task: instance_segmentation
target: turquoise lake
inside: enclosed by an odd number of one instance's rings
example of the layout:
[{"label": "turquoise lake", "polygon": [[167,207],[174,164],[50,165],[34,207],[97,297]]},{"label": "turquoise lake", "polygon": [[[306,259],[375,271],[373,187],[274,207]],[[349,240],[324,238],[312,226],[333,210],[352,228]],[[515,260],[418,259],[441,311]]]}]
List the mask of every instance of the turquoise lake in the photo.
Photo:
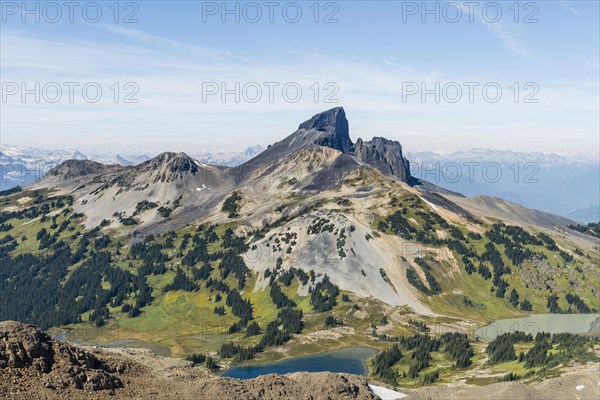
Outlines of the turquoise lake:
[{"label": "turquoise lake", "polygon": [[242,366],[235,366],[224,372],[221,376],[243,379],[251,379],[262,375],[274,373],[281,374],[304,371],[307,372],[324,372],[322,371],[350,373],[360,375],[366,375],[368,371],[365,361],[379,351],[371,348],[355,346],[319,354],[294,358],[266,364]]},{"label": "turquoise lake", "polygon": [[534,335],[540,332],[555,333],[568,333],[579,334],[591,332],[592,325],[596,320],[600,318],[600,314],[536,314],[524,317],[504,319],[498,320],[486,326],[479,329],[475,332],[478,337],[488,341],[494,340],[498,335],[509,332],[516,331],[520,331]]}]

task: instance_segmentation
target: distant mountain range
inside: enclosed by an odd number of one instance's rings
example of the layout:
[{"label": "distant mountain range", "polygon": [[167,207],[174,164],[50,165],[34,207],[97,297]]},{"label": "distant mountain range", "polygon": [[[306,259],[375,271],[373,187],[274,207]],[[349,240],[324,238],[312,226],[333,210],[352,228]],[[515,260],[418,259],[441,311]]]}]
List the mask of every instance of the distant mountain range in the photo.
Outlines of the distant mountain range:
[{"label": "distant mountain range", "polygon": [[483,194],[499,197],[532,208],[554,213],[581,222],[597,222],[600,218],[600,161],[598,155],[577,153],[554,153],[502,151],[476,148],[468,151],[448,152],[425,152],[407,153],[413,176],[468,196]]},{"label": "distant mountain range", "polygon": [[[12,145],[0,145],[0,174],[1,178],[0,185],[2,191],[18,185],[26,185],[44,176],[50,170],[67,160],[89,160],[108,165],[135,166],[151,159],[157,154],[141,152],[122,152],[118,153],[93,149],[46,149],[33,147]],[[236,166],[250,159],[263,151],[263,147],[259,145],[249,147],[243,151],[201,151],[190,155],[200,162],[229,167]]]},{"label": "distant mountain range", "polygon": [[[531,208],[554,213],[581,222],[596,222],[600,220],[600,161],[597,155],[577,153],[556,153],[504,151],[476,148],[471,150],[454,152],[432,151],[406,153],[406,159],[410,161],[411,176],[426,180],[444,188],[469,196],[484,194],[499,197]],[[21,146],[1,145],[0,151],[1,190],[29,183],[42,177],[52,168],[69,159],[94,161],[109,165],[134,166],[151,159],[157,154],[129,152],[116,153],[91,149],[62,149],[52,150]],[[243,151],[203,151],[189,154],[194,159],[203,163],[229,167],[240,165],[264,151],[263,146],[255,145]],[[368,147],[359,142],[360,152],[368,153]]]}]

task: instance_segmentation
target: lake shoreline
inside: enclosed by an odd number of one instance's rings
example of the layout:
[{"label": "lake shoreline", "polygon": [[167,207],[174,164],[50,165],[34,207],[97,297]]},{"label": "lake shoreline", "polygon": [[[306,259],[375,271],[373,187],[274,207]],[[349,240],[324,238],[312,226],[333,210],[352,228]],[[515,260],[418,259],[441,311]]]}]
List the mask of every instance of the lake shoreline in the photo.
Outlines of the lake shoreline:
[{"label": "lake shoreline", "polygon": [[590,324],[590,330],[585,334],[594,337],[600,338],[600,316],[598,316],[598,318]]},{"label": "lake shoreline", "polygon": [[489,341],[494,340],[496,336],[506,333],[516,331],[520,331],[534,335],[541,332],[554,333],[569,333],[581,335],[597,335],[596,331],[600,330],[600,314],[596,313],[580,314],[554,314],[547,313],[543,314],[532,314],[521,317],[500,319],[484,326],[475,331],[476,336],[484,340]]},{"label": "lake shoreline", "polygon": [[380,350],[372,347],[362,346],[350,346],[339,349],[326,351],[308,355],[287,358],[273,362],[245,365],[247,364],[230,365],[229,368],[219,373],[219,376],[242,379],[251,379],[258,376],[270,374],[283,374],[297,372],[331,372],[350,373],[364,376],[368,376],[369,372],[367,360],[377,354]]}]

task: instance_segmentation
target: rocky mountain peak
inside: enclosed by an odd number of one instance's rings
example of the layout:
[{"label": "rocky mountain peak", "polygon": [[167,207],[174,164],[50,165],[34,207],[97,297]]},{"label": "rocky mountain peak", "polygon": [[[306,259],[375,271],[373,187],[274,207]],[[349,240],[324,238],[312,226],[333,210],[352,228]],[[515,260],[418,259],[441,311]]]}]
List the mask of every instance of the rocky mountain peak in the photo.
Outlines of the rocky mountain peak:
[{"label": "rocky mountain peak", "polygon": [[155,157],[139,165],[139,168],[146,171],[158,171],[176,174],[177,173],[185,173],[189,172],[195,174],[198,170],[198,163],[184,152],[163,152]]},{"label": "rocky mountain peak", "polygon": [[411,183],[410,166],[408,160],[403,157],[402,148],[401,144],[396,141],[386,139],[382,137],[375,137],[370,141],[364,141],[359,138],[355,145],[355,155],[359,161],[363,162],[370,165],[385,174],[392,175],[404,182]]},{"label": "rocky mountain peak", "polygon": [[71,155],[69,158],[69,159],[74,160],[88,160],[88,157],[83,154],[78,150],[75,150]]},{"label": "rocky mountain peak", "polygon": [[264,163],[282,159],[303,149],[309,149],[315,145],[327,147],[340,151],[350,160],[354,155],[359,161],[372,167],[387,175],[392,175],[405,182],[413,184],[414,180],[410,175],[409,164],[408,160],[404,158],[400,143],[377,136],[370,141],[364,141],[359,138],[355,145],[350,138],[349,131],[349,124],[343,107],[336,107],[315,115],[308,120],[300,124],[296,131],[281,141],[275,143],[245,165],[251,165],[255,167]]},{"label": "rocky mountain peak", "polygon": [[248,165],[258,166],[262,163],[278,160],[304,149],[314,147],[315,145],[329,147],[337,150],[343,153],[352,154],[354,150],[353,144],[349,136],[349,127],[343,107],[337,107],[315,115],[308,120],[300,124],[297,130],[282,140],[268,146],[268,148],[249,161]]},{"label": "rocky mountain peak", "polygon": [[345,153],[353,153],[353,144],[349,135],[349,125],[343,107],[336,107],[316,115],[299,125],[298,131],[316,131],[321,132],[314,142],[319,145],[333,148]]},{"label": "rocky mountain peak", "polygon": [[253,145],[255,146],[246,147],[248,148],[244,151],[244,155],[252,157],[257,155],[261,153],[265,149],[260,145]]},{"label": "rocky mountain peak", "polygon": [[103,173],[107,170],[108,166],[97,162],[92,161],[85,159],[87,160],[67,160],[48,171],[47,176],[51,177],[55,180],[70,180],[79,177],[90,175]]}]

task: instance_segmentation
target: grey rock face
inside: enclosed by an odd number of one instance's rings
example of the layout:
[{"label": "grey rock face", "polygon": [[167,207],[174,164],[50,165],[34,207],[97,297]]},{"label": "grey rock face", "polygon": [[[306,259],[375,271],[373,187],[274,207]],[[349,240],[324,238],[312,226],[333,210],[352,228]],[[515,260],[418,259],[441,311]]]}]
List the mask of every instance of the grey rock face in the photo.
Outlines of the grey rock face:
[{"label": "grey rock face", "polygon": [[349,135],[349,125],[343,107],[337,107],[315,115],[309,120],[302,123],[297,130],[304,130],[308,131],[312,130],[322,132],[315,141],[315,144],[333,148],[345,153],[352,153],[354,147]]},{"label": "grey rock face", "polygon": [[332,148],[347,154],[353,154],[354,150],[353,143],[349,135],[349,127],[343,107],[336,107],[313,116],[308,120],[300,124],[297,130],[282,140],[271,145],[265,150],[254,158],[245,163],[242,167],[248,171],[260,168],[261,164],[280,160],[298,151],[319,145]]},{"label": "grey rock face", "polygon": [[395,176],[404,182],[410,183],[411,181],[409,161],[403,157],[402,151],[402,147],[399,142],[390,140],[380,137],[375,137],[370,141],[364,141],[359,138],[355,145],[355,155],[358,160],[375,168],[382,173]]},{"label": "grey rock face", "polygon": [[160,174],[155,177],[155,181],[171,182],[185,174],[196,174],[199,169],[197,164],[193,159],[183,152],[178,153],[168,152],[164,152],[152,159],[135,167],[138,173],[143,171],[160,172]]}]

